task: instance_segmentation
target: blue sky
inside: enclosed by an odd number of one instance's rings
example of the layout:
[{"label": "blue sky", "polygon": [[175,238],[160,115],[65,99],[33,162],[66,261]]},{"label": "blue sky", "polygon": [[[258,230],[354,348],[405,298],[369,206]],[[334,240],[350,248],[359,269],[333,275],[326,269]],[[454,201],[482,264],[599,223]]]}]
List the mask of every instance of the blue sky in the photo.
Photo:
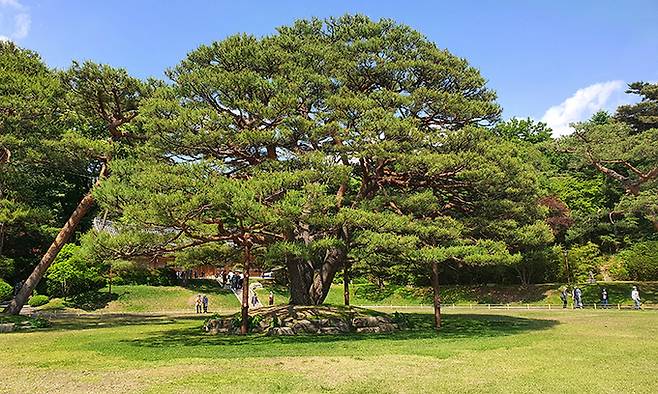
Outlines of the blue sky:
[{"label": "blue sky", "polygon": [[375,19],[386,17],[407,24],[420,31],[439,46],[467,59],[478,68],[497,92],[506,117],[531,117],[549,122],[559,134],[568,133],[568,122],[586,118],[598,108],[612,108],[630,98],[622,94],[626,83],[638,80],[658,81],[658,1],[557,1],[385,1],[292,1],[171,1],[13,0],[0,0],[0,38],[10,39],[25,47],[38,51],[49,65],[62,68],[70,64],[71,60],[91,60],[123,67],[138,77],[163,77],[163,70],[174,65],[197,46],[240,32],[262,35],[273,33],[276,26],[287,24],[298,18],[336,16],[346,13],[363,13]]}]

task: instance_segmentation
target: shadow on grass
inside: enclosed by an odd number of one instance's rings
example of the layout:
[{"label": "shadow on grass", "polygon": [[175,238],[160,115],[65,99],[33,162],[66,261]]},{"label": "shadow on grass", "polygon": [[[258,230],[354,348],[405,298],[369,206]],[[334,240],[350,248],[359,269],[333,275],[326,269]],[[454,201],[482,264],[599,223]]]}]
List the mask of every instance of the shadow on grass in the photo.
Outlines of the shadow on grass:
[{"label": "shadow on grass", "polygon": [[92,311],[105,308],[110,302],[118,299],[119,295],[115,293],[109,293],[97,291],[88,291],[65,299],[63,302],[63,306],[88,311]]},{"label": "shadow on grass", "polygon": [[545,330],[559,323],[555,320],[535,319],[497,315],[475,314],[453,314],[445,316],[444,325],[438,332],[431,328],[433,316],[428,314],[416,313],[411,313],[407,315],[414,328],[390,333],[372,334],[308,335],[272,337],[259,334],[252,334],[247,336],[225,335],[210,335],[202,331],[200,327],[194,327],[164,331],[158,335],[128,341],[124,341],[134,346],[150,348],[177,348],[203,346],[216,346],[223,347],[227,350],[243,345],[266,346],[277,344],[288,344],[292,345],[363,341],[368,340],[406,340],[438,338],[442,339],[481,338],[514,335],[530,331]]},{"label": "shadow on grass", "polygon": [[182,316],[173,316],[165,314],[155,314],[151,315],[124,313],[120,313],[108,315],[81,315],[77,316],[57,313],[53,314],[45,313],[41,313],[37,315],[45,318],[52,323],[52,327],[47,330],[51,331],[76,330],[125,326],[173,324],[183,321],[198,321],[200,326],[207,316],[201,317],[196,315]]},{"label": "shadow on grass", "polygon": [[181,284],[181,286],[187,289],[197,293],[222,295],[233,295],[232,291],[224,288],[215,280],[211,279],[191,279],[193,280],[188,280],[186,284]]},{"label": "shadow on grass", "polygon": [[[443,302],[447,304],[469,302],[474,303],[495,304],[518,303],[533,303],[545,299],[548,293],[556,291],[558,285],[509,286],[474,285],[470,286],[442,286],[441,291]],[[428,304],[432,302],[432,289],[427,287],[410,287],[395,285],[391,285],[381,288],[372,284],[363,284],[354,287],[354,295],[366,302],[376,303],[385,302],[390,299],[396,297],[402,300],[415,300],[419,302]]]}]

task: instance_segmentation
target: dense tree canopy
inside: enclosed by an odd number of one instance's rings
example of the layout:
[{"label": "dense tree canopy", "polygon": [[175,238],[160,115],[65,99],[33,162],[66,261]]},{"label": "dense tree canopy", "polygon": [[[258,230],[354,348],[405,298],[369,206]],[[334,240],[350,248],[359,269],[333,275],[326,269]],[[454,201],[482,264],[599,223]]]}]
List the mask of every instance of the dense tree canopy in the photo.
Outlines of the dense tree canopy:
[{"label": "dense tree canopy", "polygon": [[[124,70],[87,62],[58,71],[47,68],[35,53],[0,41],[0,277],[16,283],[34,270],[11,306],[17,310],[76,231],[88,232],[84,239],[96,257],[84,263],[78,255],[66,255],[49,273],[54,293],[69,295],[73,271],[89,274],[97,288],[103,271],[119,261],[170,256],[179,267],[191,267],[201,262],[222,266],[281,268],[286,272],[292,304],[321,304],[341,269],[346,290],[353,276],[365,277],[381,286],[391,283],[434,286],[436,306],[440,305],[438,282],[531,282],[579,279],[589,272],[633,279],[656,272],[637,261],[648,261],[658,226],[658,144],[656,84],[632,83],[627,92],[642,95],[639,103],[620,107],[613,116],[603,112],[576,126],[575,134],[555,140],[548,125],[528,119],[500,120],[501,109],[480,71],[410,28],[390,20],[373,21],[362,15],[300,20],[267,36],[236,35],[195,49],[166,73],[169,81],[140,81]],[[113,231],[89,231],[90,212],[111,223]],[[248,301],[245,295],[242,314],[246,315]]]}]

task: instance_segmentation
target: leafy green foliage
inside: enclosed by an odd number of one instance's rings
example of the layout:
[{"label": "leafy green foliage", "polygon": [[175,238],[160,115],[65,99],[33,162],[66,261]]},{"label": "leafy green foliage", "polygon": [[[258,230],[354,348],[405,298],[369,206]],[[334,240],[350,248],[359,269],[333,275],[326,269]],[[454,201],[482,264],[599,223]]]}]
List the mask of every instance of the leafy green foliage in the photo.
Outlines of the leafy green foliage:
[{"label": "leafy green foliage", "polygon": [[504,122],[500,122],[492,129],[495,134],[505,139],[509,140],[524,141],[532,144],[536,144],[548,141],[551,139],[552,130],[543,122],[536,122],[529,118],[525,119],[512,118]]},{"label": "leafy green foliage", "polygon": [[128,284],[141,284],[157,286],[167,286],[176,284],[176,278],[174,270],[168,267],[156,268],[151,268],[146,262],[132,261],[112,261],[112,282],[119,285]]},{"label": "leafy green foliage", "polygon": [[79,246],[72,244],[67,244],[62,249],[46,274],[48,292],[51,296],[62,297],[69,297],[81,293],[96,290],[102,288],[105,284],[105,280],[101,274],[101,267],[95,265],[85,255]]},{"label": "leafy green foliage", "polygon": [[[589,273],[590,271],[597,275],[601,261],[599,246],[589,241],[587,244],[576,246],[568,250],[567,255],[569,272],[565,272],[565,277],[571,278],[578,282],[585,282],[589,277]],[[563,269],[567,269],[565,266]]]},{"label": "leafy green foliage", "polygon": [[628,277],[627,279],[647,281],[658,280],[658,241],[646,241],[634,244],[631,247],[620,252],[617,256],[623,263],[624,270]]},{"label": "leafy green foliage", "polygon": [[30,297],[28,303],[31,307],[38,307],[47,304],[50,300],[49,296],[36,294]]},{"label": "leafy green foliage", "polygon": [[9,300],[12,297],[13,293],[13,287],[1,279],[0,280],[0,302]]},{"label": "leafy green foliage", "polygon": [[637,132],[642,132],[651,129],[658,129],[658,84],[655,83],[639,82],[630,83],[627,93],[639,95],[642,97],[640,103],[629,105],[623,105],[618,108],[614,118],[629,125]]}]

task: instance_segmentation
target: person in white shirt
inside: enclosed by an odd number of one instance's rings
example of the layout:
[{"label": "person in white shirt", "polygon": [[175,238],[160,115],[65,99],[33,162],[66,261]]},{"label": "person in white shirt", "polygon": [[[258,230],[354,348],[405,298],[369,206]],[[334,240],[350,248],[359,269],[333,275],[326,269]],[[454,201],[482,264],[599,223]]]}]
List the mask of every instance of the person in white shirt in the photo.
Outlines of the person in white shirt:
[{"label": "person in white shirt", "polygon": [[641,309],[641,302],[639,292],[636,286],[633,286],[633,291],[632,289],[631,297],[634,302],[634,309]]}]

